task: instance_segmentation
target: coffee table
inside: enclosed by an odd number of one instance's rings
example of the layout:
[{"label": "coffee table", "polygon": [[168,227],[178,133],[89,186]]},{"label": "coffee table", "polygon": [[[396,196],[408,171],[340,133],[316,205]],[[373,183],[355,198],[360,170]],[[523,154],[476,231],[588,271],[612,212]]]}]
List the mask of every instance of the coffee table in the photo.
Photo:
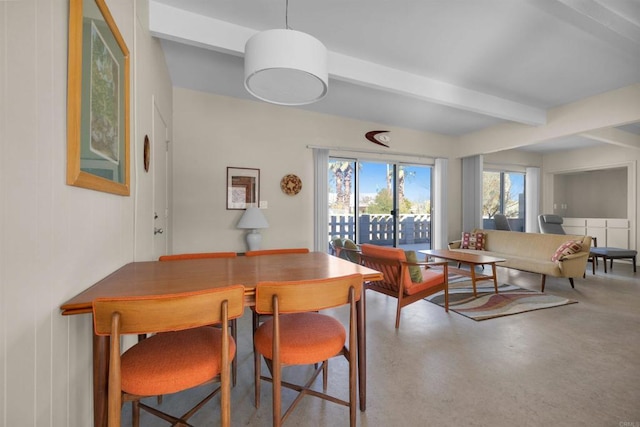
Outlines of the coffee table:
[{"label": "coffee table", "polygon": [[[481,254],[483,251],[476,251],[479,253],[473,253],[444,249],[419,250],[419,252],[429,257],[439,258],[449,261],[454,261],[460,264],[465,264],[469,265],[469,270],[449,267],[448,270],[450,274],[458,274],[466,277],[470,277],[472,282],[474,297],[477,297],[476,283],[479,281],[489,280],[493,280],[496,294],[498,293],[498,288],[496,272],[496,263],[506,261],[505,259]],[[475,267],[479,265],[491,265],[491,275],[485,274],[476,274]]]}]

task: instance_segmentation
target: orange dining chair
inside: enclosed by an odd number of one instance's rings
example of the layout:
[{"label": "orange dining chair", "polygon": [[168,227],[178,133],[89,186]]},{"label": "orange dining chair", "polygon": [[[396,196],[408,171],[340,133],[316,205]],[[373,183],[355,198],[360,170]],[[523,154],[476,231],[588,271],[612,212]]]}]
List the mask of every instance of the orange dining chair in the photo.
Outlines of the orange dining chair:
[{"label": "orange dining chair", "polygon": [[232,258],[238,255],[234,252],[214,252],[210,253],[191,253],[168,255],[164,255],[159,257],[159,261],[172,261],[190,259],[216,258]]},{"label": "orange dining chair", "polygon": [[247,251],[244,256],[256,256],[269,255],[286,254],[305,253],[309,253],[309,249],[305,248],[286,248],[282,249],[275,249],[261,250]]},{"label": "orange dining chair", "polygon": [[[306,254],[310,252],[308,248],[283,248],[281,249],[255,250],[246,252],[245,255],[249,257],[256,256],[274,255],[283,254]],[[253,333],[258,328],[261,319],[260,315],[256,313],[254,307],[250,307],[252,308],[252,315]]]},{"label": "orange dining chair", "polygon": [[[173,424],[188,425],[186,421],[208,401],[217,394],[221,394],[221,426],[230,426],[230,362],[235,356],[236,342],[229,334],[228,321],[242,315],[244,302],[244,287],[237,285],[224,288],[179,294],[96,299],[93,303],[94,330],[97,336],[110,336],[110,351],[108,389],[108,427],[117,427],[121,426],[121,409],[123,402],[132,401],[132,426],[137,427],[139,423],[140,408]],[[221,384],[189,411],[178,418],[140,402],[141,398],[175,393],[217,381]],[[121,334],[155,333],[141,341],[120,355]],[[213,324],[221,324],[221,328],[212,327]]]},{"label": "orange dining chair", "polygon": [[[448,311],[448,267],[447,262],[408,262],[405,251],[400,248],[386,247],[369,244],[361,244],[361,259],[363,265],[383,273],[383,280],[365,282],[365,290],[372,290],[393,297],[397,299],[396,319],[395,328],[399,328],[401,309],[414,302],[422,299],[437,292],[444,291],[445,303],[445,311]],[[418,267],[420,275],[414,283],[409,268]],[[432,267],[435,266],[442,267],[435,269],[431,268],[425,269],[420,267]]]},{"label": "orange dining chair", "polygon": [[[255,406],[260,407],[260,386],[261,380],[272,382],[273,404],[273,426],[280,426],[286,419],[305,395],[310,395],[349,407],[350,426],[356,426],[356,350],[357,346],[356,317],[356,302],[361,297],[363,276],[358,274],[335,278],[290,282],[260,282],[256,288],[256,311],[260,314],[273,316],[258,327],[254,336],[255,394]],[[349,362],[349,401],[327,394],[328,359],[343,355]],[[282,368],[291,365],[317,365],[309,380],[303,386],[282,381]],[[347,333],[344,326],[335,318],[317,311],[349,304],[349,324]],[[297,391],[298,395],[282,416],[281,399],[282,386]],[[322,371],[323,375],[323,388],[321,392],[310,388]],[[261,355],[265,360],[272,377],[261,376]]]},{"label": "orange dining chair", "polygon": [[[193,259],[227,258],[233,258],[237,257],[236,252],[210,252],[206,253],[188,253],[169,255],[164,255],[159,257],[159,261],[163,262],[170,261],[175,261]],[[235,388],[237,381],[237,359],[234,358],[232,362],[232,383]],[[234,318],[230,323],[231,333],[233,338],[237,343],[237,323]],[[163,400],[159,397],[159,403]],[[144,339],[144,337],[139,337],[139,339]]]}]

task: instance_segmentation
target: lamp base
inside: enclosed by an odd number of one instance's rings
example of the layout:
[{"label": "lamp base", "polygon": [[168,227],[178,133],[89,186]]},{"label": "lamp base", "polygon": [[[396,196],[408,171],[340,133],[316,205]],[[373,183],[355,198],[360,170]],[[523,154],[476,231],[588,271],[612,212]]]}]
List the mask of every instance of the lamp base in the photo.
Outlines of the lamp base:
[{"label": "lamp base", "polygon": [[249,250],[252,251],[259,250],[261,246],[262,237],[258,230],[257,229],[253,229],[246,235],[246,239]]}]

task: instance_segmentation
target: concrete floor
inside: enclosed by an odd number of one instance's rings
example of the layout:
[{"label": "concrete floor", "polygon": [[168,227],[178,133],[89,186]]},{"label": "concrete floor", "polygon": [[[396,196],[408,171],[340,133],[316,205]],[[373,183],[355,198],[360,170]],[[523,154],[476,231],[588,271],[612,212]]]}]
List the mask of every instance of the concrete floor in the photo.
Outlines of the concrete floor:
[{"label": "concrete floor", "polygon": [[[640,273],[634,274],[629,263],[615,263],[613,271],[605,275],[601,266],[596,275],[576,280],[576,288],[572,290],[567,279],[547,278],[546,292],[578,300],[576,304],[476,322],[427,302],[417,302],[403,309],[400,330],[394,330],[395,300],[373,292],[367,293],[368,391],[366,412],[358,412],[358,426],[591,426],[640,427]],[[253,402],[253,365],[250,312],[240,319],[238,346],[239,373],[238,384],[232,391],[232,426],[271,426],[271,385],[263,382],[261,408],[255,409]],[[348,424],[348,408],[306,396],[284,425],[333,427]],[[346,362],[337,358],[330,365],[330,392],[346,398]],[[539,290],[539,276],[499,268],[499,281]],[[214,399],[191,420],[194,426],[219,426],[218,400]],[[174,396],[166,396],[162,408],[180,412],[184,403],[204,391],[196,390]],[[306,368],[291,367],[284,378],[299,378],[307,372]],[[143,412],[142,426],[167,425]],[[130,403],[123,410],[123,425],[130,425]],[[287,402],[291,401],[295,395],[286,393],[282,398]]]}]

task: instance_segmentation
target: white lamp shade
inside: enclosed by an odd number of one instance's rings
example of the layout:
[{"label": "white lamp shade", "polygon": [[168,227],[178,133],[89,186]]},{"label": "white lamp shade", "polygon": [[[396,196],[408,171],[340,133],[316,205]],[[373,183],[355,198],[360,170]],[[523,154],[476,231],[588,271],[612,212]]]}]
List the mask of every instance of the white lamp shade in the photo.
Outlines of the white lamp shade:
[{"label": "white lamp shade", "polygon": [[248,40],[245,46],[244,68],[245,74],[245,86],[249,93],[257,98],[267,102],[282,105],[302,105],[312,103],[321,99],[326,95],[328,88],[327,51],[324,45],[313,37],[305,33],[288,29],[274,29],[257,33]]},{"label": "white lamp shade", "polygon": [[265,217],[260,209],[256,207],[247,208],[237,224],[237,228],[244,229],[255,229],[268,228],[268,223]]}]

